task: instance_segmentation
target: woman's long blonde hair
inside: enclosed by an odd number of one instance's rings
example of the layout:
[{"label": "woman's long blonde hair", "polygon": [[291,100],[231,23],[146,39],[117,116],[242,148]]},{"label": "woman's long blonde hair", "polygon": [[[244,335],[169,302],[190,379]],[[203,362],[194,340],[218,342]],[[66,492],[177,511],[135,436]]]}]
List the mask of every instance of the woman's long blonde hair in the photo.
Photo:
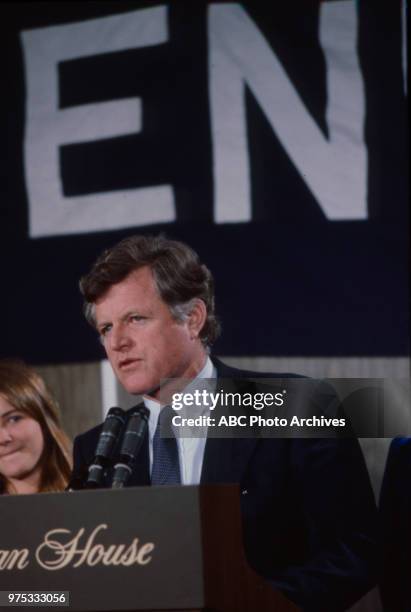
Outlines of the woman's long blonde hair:
[{"label": "woman's long blonde hair", "polygon": [[[57,405],[40,376],[30,367],[21,361],[13,360],[0,360],[0,393],[8,403],[18,410],[26,414],[38,422],[41,427],[44,439],[44,449],[40,460],[41,468],[41,476],[39,492],[61,491],[65,489],[69,480],[71,472],[71,444],[60,424]],[[0,473],[0,493],[5,491],[7,487],[7,482],[4,476]]]}]

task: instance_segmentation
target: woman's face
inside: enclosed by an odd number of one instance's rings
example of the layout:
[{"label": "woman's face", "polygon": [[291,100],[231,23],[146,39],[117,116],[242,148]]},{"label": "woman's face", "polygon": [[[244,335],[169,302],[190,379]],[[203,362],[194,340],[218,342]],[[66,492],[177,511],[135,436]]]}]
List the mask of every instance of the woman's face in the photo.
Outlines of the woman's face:
[{"label": "woman's face", "polygon": [[44,439],[40,424],[30,416],[25,413],[14,408],[4,397],[0,394],[0,472],[16,492],[30,492],[37,489],[40,482],[41,472],[40,460],[44,449]]}]

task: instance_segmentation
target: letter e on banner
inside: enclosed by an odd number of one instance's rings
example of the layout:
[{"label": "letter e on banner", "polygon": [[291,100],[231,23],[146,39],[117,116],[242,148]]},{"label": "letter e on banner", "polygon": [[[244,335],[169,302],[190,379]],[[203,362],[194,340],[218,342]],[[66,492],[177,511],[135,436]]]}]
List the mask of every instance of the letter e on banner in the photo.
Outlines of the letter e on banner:
[{"label": "letter e on banner", "polygon": [[58,110],[58,63],[67,60],[159,44],[168,41],[166,6],[158,6],[126,13],[79,22],[24,31],[22,35],[26,73],[27,101],[24,145],[25,173],[29,205],[29,229],[31,237],[36,237],[107,230],[175,221],[174,195],[170,184],[69,197],[64,197],[59,166],[59,145],[95,141],[139,132],[141,128],[141,99],[136,98],[82,105]]}]

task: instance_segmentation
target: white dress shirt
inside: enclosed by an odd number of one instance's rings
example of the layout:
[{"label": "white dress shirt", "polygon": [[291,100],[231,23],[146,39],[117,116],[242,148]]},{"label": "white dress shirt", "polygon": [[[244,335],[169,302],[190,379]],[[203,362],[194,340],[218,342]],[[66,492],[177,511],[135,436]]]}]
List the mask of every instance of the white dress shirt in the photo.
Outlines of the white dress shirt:
[{"label": "white dress shirt", "polygon": [[[206,435],[207,431],[204,427],[204,435],[200,437],[184,437],[176,435],[179,457],[180,466],[181,484],[188,485],[196,485],[200,483],[206,440]],[[144,404],[150,412],[149,420],[148,424],[149,428],[149,446],[150,474],[151,474],[153,463],[153,439],[162,405],[157,401],[148,397],[143,397]],[[216,370],[208,356],[206,363],[193,382],[194,383],[200,379],[212,379],[216,380],[217,376]],[[186,409],[185,415],[194,417],[202,415],[208,415],[210,412],[208,406],[194,406]],[[183,411],[178,412],[183,415]]]}]

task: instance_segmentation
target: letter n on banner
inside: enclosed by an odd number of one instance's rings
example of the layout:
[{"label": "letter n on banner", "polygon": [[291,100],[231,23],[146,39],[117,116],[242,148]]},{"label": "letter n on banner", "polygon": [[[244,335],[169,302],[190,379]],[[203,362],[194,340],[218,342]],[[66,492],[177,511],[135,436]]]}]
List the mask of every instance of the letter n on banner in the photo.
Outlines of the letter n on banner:
[{"label": "letter n on banner", "polygon": [[367,219],[367,153],[364,138],[365,94],[356,47],[357,31],[356,3],[352,0],[336,2],[322,2],[320,8],[319,36],[326,63],[327,77],[327,121],[329,137],[325,137],[309,113],[286,72],[265,38],[243,7],[236,3],[212,4],[209,8],[209,58],[210,98],[214,167],[215,219],[217,223],[251,221],[250,181],[245,104],[245,84],[249,87],[289,156],[329,220]]}]

